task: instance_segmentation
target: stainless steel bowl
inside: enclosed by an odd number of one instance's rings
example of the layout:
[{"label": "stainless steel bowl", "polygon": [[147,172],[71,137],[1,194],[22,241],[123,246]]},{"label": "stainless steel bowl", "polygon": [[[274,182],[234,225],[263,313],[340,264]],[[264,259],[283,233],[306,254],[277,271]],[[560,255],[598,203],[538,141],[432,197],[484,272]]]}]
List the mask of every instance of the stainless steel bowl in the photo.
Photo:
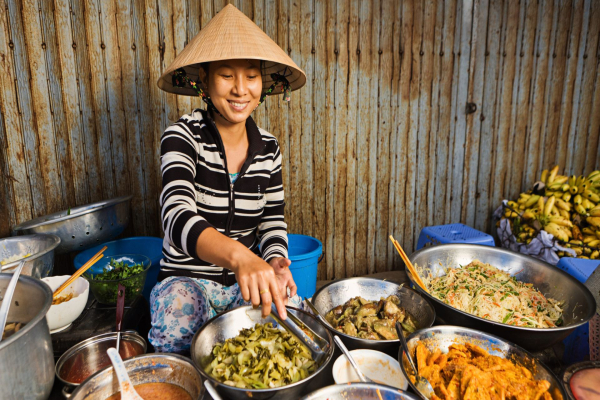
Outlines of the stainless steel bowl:
[{"label": "stainless steel bowl", "polygon": [[437,314],[445,323],[477,329],[495,334],[532,351],[545,349],[562,340],[576,328],[586,323],[594,316],[596,307],[595,301],[589,290],[577,280],[558,268],[535,258],[500,248],[479,245],[461,244],[447,244],[425,248],[411,254],[409,258],[420,274],[431,274],[434,278],[445,274],[445,268],[466,265],[476,259],[505,271],[523,282],[531,283],[546,296],[564,302],[563,325],[556,328],[534,328],[518,327],[487,320],[453,308],[427,293],[415,284],[412,275],[408,273],[409,278],[415,287],[433,303]]},{"label": "stainless steel bowl", "polygon": [[[535,379],[544,379],[551,383],[550,392],[555,400],[566,398],[566,393],[556,376],[541,362],[535,360],[532,355],[522,348],[496,336],[477,330],[453,326],[446,326],[442,325],[420,330],[410,335],[407,339],[408,348],[413,356],[418,343],[424,344],[428,350],[433,351],[438,348],[444,353],[448,352],[449,346],[453,344],[472,343],[489,352],[490,354],[515,361],[528,368],[533,372]],[[400,348],[398,357],[402,370],[409,382],[410,387],[423,399],[428,399],[419,392],[410,380],[408,372],[410,368],[404,351]]]},{"label": "stainless steel bowl", "polygon": [[[188,358],[174,354],[156,354],[141,355],[123,362],[134,386],[145,383],[170,383],[181,387],[186,390],[194,400],[200,399],[204,393],[201,377],[198,370]],[[82,383],[70,397],[70,400],[104,400],[121,390],[112,365],[92,376]]]},{"label": "stainless steel bowl", "polygon": [[210,364],[212,349],[217,343],[221,343],[230,338],[237,336],[242,329],[254,327],[256,323],[264,323],[272,322],[276,327],[277,323],[272,317],[261,318],[261,309],[252,309],[252,306],[243,306],[215,316],[204,325],[194,336],[191,347],[191,355],[203,378],[211,381],[221,396],[226,399],[246,399],[250,397],[257,400],[270,399],[297,399],[309,382],[324,371],[331,360],[334,350],[333,337],[318,321],[314,316],[303,311],[291,307],[287,307],[288,313],[292,313],[315,332],[329,343],[325,360],[314,373],[304,379],[293,384],[278,388],[266,389],[241,389],[223,384],[203,371]]},{"label": "stainless steel bowl", "polygon": [[[0,398],[7,400],[33,399],[40,400],[47,399],[51,392],[54,381],[54,360],[52,348],[52,343],[46,318],[46,314],[52,303],[52,293],[49,286],[40,280],[25,276],[20,276],[16,286],[8,316],[8,322],[24,322],[25,324],[18,332],[0,342]],[[13,274],[0,274],[0,294],[3,295]]]},{"label": "stainless steel bowl", "polygon": [[[324,316],[333,308],[344,303],[354,297],[360,296],[367,300],[379,301],[381,297],[387,297],[391,295],[399,296],[401,306],[414,318],[418,329],[431,327],[435,319],[435,311],[432,305],[419,293],[408,287],[399,285],[392,282],[371,278],[355,277],[331,282],[318,290],[312,297],[312,301],[318,311]],[[351,336],[338,331],[327,324],[327,328],[334,334],[340,336],[345,345],[350,349],[366,348],[395,353],[399,345],[399,340],[368,340]]]},{"label": "stainless steel bowl", "polygon": [[[382,398],[386,400],[417,400],[420,398],[412,394],[389,386],[372,383],[350,383],[330,386],[320,389],[304,397],[300,400],[320,400],[324,399],[333,400],[378,400]],[[379,389],[379,395],[377,392]]]},{"label": "stainless steel bowl", "polygon": [[[24,236],[0,239],[0,261],[13,256],[22,256],[30,254],[26,259],[22,274],[24,275],[31,276],[38,279],[44,278],[51,275],[54,264],[54,251],[59,246],[61,239],[55,235],[41,234],[36,234]],[[11,273],[19,266],[20,261],[15,261],[1,266],[1,271],[5,273]]]},{"label": "stainless steel bowl", "polygon": [[[111,362],[107,354],[107,348],[116,347],[117,332],[111,332],[92,337],[76,344],[64,353],[58,360],[56,364],[55,371],[57,377],[65,386],[62,393],[66,395],[82,383],[85,379],[111,365]],[[135,331],[126,331],[121,334],[121,339],[119,353],[124,360],[140,355],[145,354],[147,347],[145,340]]]},{"label": "stainless steel bowl", "polygon": [[121,233],[129,223],[129,201],[133,196],[129,195],[76,207],[33,219],[12,227],[13,235],[24,235],[38,233],[53,234],[61,238],[61,242],[56,250],[57,254],[67,253],[73,251],[81,251],[88,248],[113,239]]}]

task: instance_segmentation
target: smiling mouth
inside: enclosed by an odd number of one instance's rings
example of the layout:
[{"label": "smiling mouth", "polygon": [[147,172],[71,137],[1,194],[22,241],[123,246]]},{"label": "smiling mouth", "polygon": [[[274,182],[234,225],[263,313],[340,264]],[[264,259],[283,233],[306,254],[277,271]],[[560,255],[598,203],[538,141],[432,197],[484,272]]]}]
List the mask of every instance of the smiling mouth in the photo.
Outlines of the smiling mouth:
[{"label": "smiling mouth", "polygon": [[228,99],[228,103],[232,106],[232,108],[238,111],[241,111],[245,109],[249,103],[250,102],[237,102],[229,100]]}]

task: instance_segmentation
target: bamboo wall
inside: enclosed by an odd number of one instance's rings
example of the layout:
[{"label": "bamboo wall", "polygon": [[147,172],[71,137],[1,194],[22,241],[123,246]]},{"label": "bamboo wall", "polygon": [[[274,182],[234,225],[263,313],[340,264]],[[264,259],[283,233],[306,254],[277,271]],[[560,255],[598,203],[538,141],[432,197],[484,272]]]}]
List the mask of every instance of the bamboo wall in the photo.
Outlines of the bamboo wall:
[{"label": "bamboo wall", "polygon": [[[560,163],[566,173],[580,173],[599,168],[600,104],[600,1],[539,1],[250,0],[232,2],[287,51],[308,75],[308,85],[293,94],[290,105],[272,97],[255,112],[258,124],[278,137],[283,150],[289,231],[316,236],[324,243],[325,257],[318,274],[321,280],[388,270],[402,265],[387,238],[391,232],[410,253],[423,226],[461,221],[484,231],[491,230],[490,213],[502,200],[530,187],[543,169]],[[159,138],[166,126],[201,103],[197,98],[179,97],[161,92],[155,84],[162,71],[226,1],[163,0],[0,0],[0,237],[7,236],[15,223],[73,206],[133,193],[132,235],[160,235],[158,196],[161,188],[159,168]]]}]

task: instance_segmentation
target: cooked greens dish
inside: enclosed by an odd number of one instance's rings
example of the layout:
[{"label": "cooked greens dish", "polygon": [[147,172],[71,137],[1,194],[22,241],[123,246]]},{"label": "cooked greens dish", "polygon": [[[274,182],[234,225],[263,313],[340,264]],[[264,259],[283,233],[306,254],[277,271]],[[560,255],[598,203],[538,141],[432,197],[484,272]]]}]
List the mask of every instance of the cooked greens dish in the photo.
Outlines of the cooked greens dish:
[{"label": "cooked greens dish", "polygon": [[386,298],[382,298],[378,301],[374,301],[366,300],[360,296],[350,299],[343,305],[339,305],[327,313],[325,317],[328,322],[337,330],[348,335],[364,339],[373,340],[394,340],[398,339],[395,326],[396,322],[400,322],[405,336],[415,331],[417,327],[413,318],[400,306],[400,299],[395,295],[391,295]]},{"label": "cooked greens dish", "polygon": [[94,280],[102,280],[106,281],[111,280],[121,280],[126,279],[143,271],[145,266],[141,263],[134,264],[130,266],[128,263],[121,261],[115,261],[112,257],[109,266],[104,268],[104,272],[93,277]]},{"label": "cooked greens dish", "polygon": [[146,277],[145,271],[149,267],[141,263],[129,263],[122,261],[117,261],[111,258],[109,265],[105,267],[103,273],[98,274],[86,272],[85,275],[90,282],[90,287],[97,300],[103,303],[110,304],[116,304],[118,293],[118,284],[121,283],[125,288],[125,297],[126,301],[130,302],[142,292]]},{"label": "cooked greens dish", "polygon": [[205,368],[205,372],[224,384],[240,388],[257,389],[263,389],[281,387],[301,380],[307,377],[317,369],[318,365],[313,361],[309,350],[293,336],[286,331],[279,330],[270,323],[265,324],[256,324],[254,328],[241,330],[237,337],[228,339],[223,343],[217,343],[212,350],[212,362]]}]

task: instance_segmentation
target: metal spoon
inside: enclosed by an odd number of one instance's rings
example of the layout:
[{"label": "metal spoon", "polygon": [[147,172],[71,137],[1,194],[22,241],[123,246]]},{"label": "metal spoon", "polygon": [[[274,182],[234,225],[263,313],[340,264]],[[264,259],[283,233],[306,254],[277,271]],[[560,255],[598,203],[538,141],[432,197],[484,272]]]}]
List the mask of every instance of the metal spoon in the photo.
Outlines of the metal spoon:
[{"label": "metal spoon", "polygon": [[272,311],[270,315],[277,323],[281,325],[287,330],[299,339],[302,343],[306,345],[310,352],[313,360],[318,364],[327,356],[327,353],[308,335],[297,325],[294,318],[287,318],[285,321],[280,318],[274,303],[272,303]]},{"label": "metal spoon", "polygon": [[346,357],[354,369],[359,378],[361,382],[370,383],[375,382],[364,375],[360,370],[356,362],[350,354],[350,353],[345,346],[339,337],[334,335],[334,341],[338,346],[342,352]]},{"label": "metal spoon", "polygon": [[209,393],[213,400],[223,400],[221,396],[218,393],[215,388],[210,381],[206,380],[205,379],[204,384],[208,393]]},{"label": "metal spoon", "polygon": [[[396,328],[399,339],[402,347],[406,355],[410,365],[415,375],[415,385],[418,391],[425,396],[430,399],[434,393],[433,388],[427,379],[419,375],[419,373],[412,359],[411,353],[408,348],[406,340],[403,334],[401,324],[396,321]],[[403,361],[401,355],[398,360],[401,364]]]},{"label": "metal spoon", "polygon": [[305,297],[304,300],[305,302],[309,307],[313,313],[321,323],[327,326],[327,325],[333,328],[331,325],[317,309],[315,305],[313,304],[311,300]]},{"label": "metal spoon", "polygon": [[0,341],[2,340],[2,336],[4,331],[8,316],[9,309],[12,302],[12,298],[20,275],[26,261],[21,261],[17,268],[16,268],[4,294],[1,306],[0,307]]},{"label": "metal spoon", "polygon": [[116,349],[111,347],[106,351],[111,361],[119,382],[121,391],[121,400],[143,400],[143,398],[136,392],[130,379],[127,373],[127,371],[122,359]]}]

